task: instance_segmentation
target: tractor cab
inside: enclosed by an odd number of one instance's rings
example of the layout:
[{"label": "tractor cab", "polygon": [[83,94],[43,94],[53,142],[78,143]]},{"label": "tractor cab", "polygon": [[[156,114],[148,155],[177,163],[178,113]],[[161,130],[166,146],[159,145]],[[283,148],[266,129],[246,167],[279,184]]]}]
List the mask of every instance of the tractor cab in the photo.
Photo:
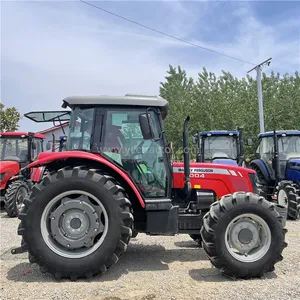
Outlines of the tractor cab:
[{"label": "tractor cab", "polygon": [[1,157],[1,161],[11,161],[18,162],[22,166],[26,165],[36,159],[39,153],[43,151],[43,141],[45,137],[44,135],[36,133],[18,132],[1,132],[0,135],[1,145],[0,143]]},{"label": "tractor cab", "polygon": [[4,197],[10,184],[13,177],[19,173],[20,168],[24,167],[28,164],[34,161],[38,157],[39,153],[43,151],[43,141],[45,137],[44,135],[36,133],[24,132],[0,132],[0,156],[1,160],[0,169],[0,182],[1,202],[4,202]]},{"label": "tractor cab", "polygon": [[235,165],[244,166],[244,148],[242,136],[242,129],[239,129],[235,131],[220,131],[198,132],[193,138],[193,143],[196,144],[197,153],[196,160],[198,162],[209,162],[223,164]]},{"label": "tractor cab", "polygon": [[259,143],[255,155],[255,159],[251,162],[250,167],[256,171],[257,175],[257,184],[260,190],[260,194],[270,200],[277,200],[279,204],[287,206],[289,217],[294,220],[300,217],[300,135],[300,131],[296,130],[289,130],[285,131],[276,131],[263,133],[259,134]]},{"label": "tractor cab", "polygon": [[[163,128],[163,119],[167,116],[168,105],[167,101],[158,97],[125,95],[125,97],[109,97],[105,96],[95,97],[71,97],[64,99],[63,106],[71,108],[71,111],[40,112],[32,112],[25,114],[26,117],[37,122],[62,121],[69,121],[69,131],[65,147],[65,150],[70,151],[78,150],[91,152],[100,154],[110,161],[117,165],[128,172],[144,196],[148,198],[158,198],[170,196],[171,182],[172,183],[169,164],[169,158],[165,150],[166,144],[166,140]],[[130,102],[131,108],[127,107]]]},{"label": "tractor cab", "polygon": [[263,162],[265,169],[270,178],[270,181],[292,180],[300,183],[300,131],[291,131],[282,131],[268,132],[259,134],[259,144],[256,150],[255,157]]}]

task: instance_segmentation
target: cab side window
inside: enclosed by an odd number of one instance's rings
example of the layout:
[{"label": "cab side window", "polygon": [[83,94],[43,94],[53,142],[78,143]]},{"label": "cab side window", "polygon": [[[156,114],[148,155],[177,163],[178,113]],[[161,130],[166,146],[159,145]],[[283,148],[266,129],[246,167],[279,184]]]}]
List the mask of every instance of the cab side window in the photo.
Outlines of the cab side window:
[{"label": "cab side window", "polygon": [[261,159],[265,161],[272,160],[274,156],[274,141],[273,137],[266,137],[262,138],[258,147],[256,151],[257,154],[259,154]]}]

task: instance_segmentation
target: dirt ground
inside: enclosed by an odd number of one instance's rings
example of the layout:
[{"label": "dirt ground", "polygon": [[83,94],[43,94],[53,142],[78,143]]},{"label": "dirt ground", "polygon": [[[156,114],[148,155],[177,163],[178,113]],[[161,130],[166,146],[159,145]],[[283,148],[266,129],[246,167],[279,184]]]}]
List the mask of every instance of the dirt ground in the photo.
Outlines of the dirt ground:
[{"label": "dirt ground", "polygon": [[168,299],[172,300],[191,299],[277,299],[300,299],[300,221],[289,221],[287,225],[288,231],[287,238],[288,246],[283,252],[284,260],[276,265],[276,270],[262,279],[248,280],[233,280],[220,275],[217,269],[213,268],[203,252],[188,235],[180,235],[173,237],[152,237],[141,234],[131,241],[127,251],[116,265],[115,265],[104,275],[95,277],[88,281],[84,280],[73,282],[66,280],[56,281],[50,274],[42,274],[36,264],[30,264],[27,258],[27,253],[16,255],[10,254],[10,249],[20,245],[20,238],[16,233],[19,220],[6,217],[5,212],[0,212],[1,243],[0,247],[1,261],[1,286],[0,299],[73,299],[137,300]]}]

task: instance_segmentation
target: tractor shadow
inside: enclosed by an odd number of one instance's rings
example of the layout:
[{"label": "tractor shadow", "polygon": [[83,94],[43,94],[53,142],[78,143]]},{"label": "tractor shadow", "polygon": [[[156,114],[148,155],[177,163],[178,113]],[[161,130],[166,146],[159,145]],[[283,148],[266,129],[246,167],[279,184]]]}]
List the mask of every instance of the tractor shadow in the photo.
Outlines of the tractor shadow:
[{"label": "tractor shadow", "polygon": [[189,275],[193,280],[203,282],[230,282],[234,281],[238,282],[240,281],[259,280],[263,279],[265,280],[272,279],[276,279],[277,275],[273,272],[267,274],[262,278],[241,279],[238,279],[221,274],[219,270],[213,267],[209,268],[193,269],[189,271]]},{"label": "tractor shadow", "polygon": [[[156,272],[169,270],[168,264],[176,261],[183,262],[196,262],[202,260],[207,260],[207,259],[203,251],[199,251],[199,249],[195,243],[193,248],[177,249],[166,249],[161,245],[154,244],[150,245],[137,243],[133,240],[129,245],[127,250],[116,264],[111,267],[106,273],[100,276],[96,276],[89,280],[91,282],[103,282],[116,280],[125,275],[132,272],[147,271],[152,271]],[[56,281],[52,275],[48,274],[41,274],[38,264],[30,264],[26,259],[10,269],[7,273],[7,279],[11,281],[20,282],[51,282]],[[86,282],[86,279],[80,279],[76,282]],[[62,278],[59,282],[69,281]],[[11,261],[14,258],[10,258]]]}]

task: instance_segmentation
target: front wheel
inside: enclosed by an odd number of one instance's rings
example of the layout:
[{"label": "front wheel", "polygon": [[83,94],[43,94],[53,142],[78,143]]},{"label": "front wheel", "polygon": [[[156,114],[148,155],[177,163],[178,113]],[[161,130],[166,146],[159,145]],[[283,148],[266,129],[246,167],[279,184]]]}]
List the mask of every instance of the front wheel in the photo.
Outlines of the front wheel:
[{"label": "front wheel", "polygon": [[132,235],[133,217],[131,211],[131,203],[126,197],[124,189],[118,185],[114,178],[101,174],[98,170],[75,167],[61,169],[48,175],[38,184],[33,187],[30,198],[24,201],[25,206],[23,211],[18,215],[21,220],[18,232],[22,236],[31,260],[39,264],[42,272],[50,272],[57,278],[65,277],[74,280],[83,277],[88,278],[99,273],[103,273],[113,264],[117,262],[119,258],[125,251]]},{"label": "front wheel", "polygon": [[275,205],[267,201],[263,197],[250,193],[244,193],[242,192],[222,197],[220,201],[213,204],[209,212],[204,216],[201,234],[203,241],[203,248],[214,266],[221,270],[226,275],[238,278],[261,277],[266,273],[274,270],[274,265],[278,262],[282,260],[282,251],[287,245],[285,242],[285,234],[287,230],[283,228],[282,221],[282,217],[275,209]]},{"label": "front wheel", "polygon": [[293,220],[297,220],[300,216],[300,192],[298,186],[294,183],[290,181],[282,181],[278,184],[277,189],[277,200],[278,204],[279,204],[286,207],[287,209],[287,214],[289,219]]},{"label": "front wheel", "polygon": [[23,205],[23,202],[25,198],[28,194],[30,189],[27,183],[23,181],[18,180],[11,183],[10,183],[6,191],[4,201],[5,205],[4,203],[5,210],[8,216],[10,217],[14,217],[18,216],[19,212],[20,212]]}]

